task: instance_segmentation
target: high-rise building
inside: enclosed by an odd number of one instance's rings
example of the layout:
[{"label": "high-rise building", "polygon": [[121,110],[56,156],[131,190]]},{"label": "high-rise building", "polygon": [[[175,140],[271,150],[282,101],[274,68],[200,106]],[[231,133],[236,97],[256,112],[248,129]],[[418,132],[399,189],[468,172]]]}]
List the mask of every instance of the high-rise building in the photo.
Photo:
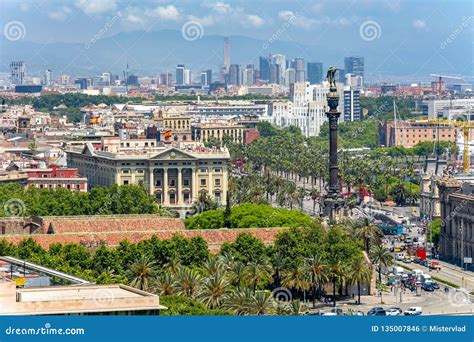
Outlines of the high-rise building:
[{"label": "high-rise building", "polygon": [[212,82],[212,71],[213,70],[209,69],[205,71],[206,75],[207,83],[206,85],[210,85]]},{"label": "high-rise building", "polygon": [[131,74],[130,74],[127,79],[126,85],[137,86],[139,85],[138,76]]},{"label": "high-rise building", "polygon": [[259,69],[260,80],[263,81],[269,81],[270,77],[270,58],[261,56],[259,60],[259,65],[260,71]]},{"label": "high-rise building", "polygon": [[240,65],[236,64],[231,64],[229,70],[229,84],[234,85],[240,85],[242,84],[241,71]]},{"label": "high-rise building", "polygon": [[291,84],[295,83],[295,69],[293,68],[289,68],[286,70],[285,79],[285,84],[286,86],[290,86]]},{"label": "high-rise building", "polygon": [[272,84],[281,84],[281,74],[280,65],[276,64],[271,64],[270,67],[269,83]]},{"label": "high-rise building", "polygon": [[360,103],[360,90],[355,90],[351,87],[347,87],[344,91],[344,121],[349,121],[351,122],[360,120],[362,117],[362,111]]},{"label": "high-rise building", "polygon": [[295,70],[295,82],[299,83],[304,82],[305,82],[306,77],[305,76],[305,62],[303,58],[295,58],[292,63],[292,66]]},{"label": "high-rise building", "polygon": [[286,71],[287,67],[287,63],[286,56],[281,54],[277,54],[272,56],[272,61],[271,59],[272,64],[275,64],[279,66],[279,70],[280,74],[278,77],[279,81],[280,80],[278,84],[284,84],[285,82],[284,78],[285,78]]},{"label": "high-rise building", "polygon": [[307,77],[310,84],[318,84],[322,82],[323,78],[323,64],[319,62],[308,62],[307,65]]},{"label": "high-rise building", "polygon": [[160,74],[160,84],[163,85],[168,85],[168,86],[173,84],[173,77],[172,73],[167,72],[169,73],[164,73]]},{"label": "high-rise building", "polygon": [[44,81],[44,85],[49,86],[53,85],[52,84],[52,71],[50,69],[46,69],[45,72]]},{"label": "high-rise building", "polygon": [[66,85],[70,84],[71,80],[71,76],[66,74],[64,74],[59,76],[59,83],[62,85]]},{"label": "high-rise building", "polygon": [[350,56],[352,57],[347,57],[344,59],[345,73],[349,73],[361,76],[363,77],[364,75],[364,57],[356,56]]},{"label": "high-rise building", "polygon": [[85,78],[79,78],[75,80],[74,83],[79,85],[80,87],[80,89],[87,89],[92,83],[91,79]]},{"label": "high-rise building", "polygon": [[183,85],[184,83],[184,75],[185,65],[183,64],[178,64],[176,70],[176,85]]},{"label": "high-rise building", "polygon": [[338,69],[336,72],[335,77],[339,83],[345,83],[346,79],[345,77],[346,71],[343,69]]},{"label": "high-rise building", "polygon": [[230,56],[230,45],[229,38],[225,36],[224,41],[223,62],[223,66],[228,74],[230,66],[231,61]]},{"label": "high-rise building", "polygon": [[207,74],[206,71],[202,71],[201,73],[201,77],[200,82],[202,86],[206,86],[210,84],[208,80]]},{"label": "high-rise building", "polygon": [[246,67],[246,68],[243,73],[243,77],[242,84],[245,85],[251,85],[255,84],[255,69],[253,64],[248,64]]},{"label": "high-rise building", "polygon": [[348,73],[346,73],[345,78],[346,78],[345,83],[345,85],[350,87],[353,89],[358,89],[362,87],[363,85],[363,80],[362,76],[354,74]]},{"label": "high-rise building", "polygon": [[26,64],[22,61],[12,61],[10,65],[11,77],[11,82],[16,85],[21,85],[23,84],[26,73]]},{"label": "high-rise building", "polygon": [[191,81],[192,77],[190,69],[186,69],[186,67],[183,72],[183,84],[187,85],[191,84]]}]

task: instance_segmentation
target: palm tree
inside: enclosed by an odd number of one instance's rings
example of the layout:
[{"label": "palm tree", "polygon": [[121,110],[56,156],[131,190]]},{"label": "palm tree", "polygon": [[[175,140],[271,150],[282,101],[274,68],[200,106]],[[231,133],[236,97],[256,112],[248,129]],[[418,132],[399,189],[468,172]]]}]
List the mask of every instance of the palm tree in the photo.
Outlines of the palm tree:
[{"label": "palm tree", "polygon": [[365,218],[361,220],[356,222],[357,227],[357,234],[356,232],[358,238],[364,241],[365,251],[369,253],[371,242],[375,242],[376,244],[380,244],[380,237],[382,233],[380,229],[373,225],[370,219]]},{"label": "palm tree", "polygon": [[319,198],[320,194],[320,193],[317,189],[313,187],[310,191],[310,196],[313,201],[313,215],[317,214],[316,213],[315,211],[317,199]]},{"label": "palm tree", "polygon": [[160,295],[170,295],[174,294],[175,290],[174,288],[176,284],[175,276],[173,273],[165,271],[158,277],[154,285],[155,289],[155,293],[156,292]]},{"label": "palm tree", "polygon": [[245,264],[240,261],[236,261],[232,266],[232,267],[229,271],[232,285],[236,286],[237,289],[239,289],[242,283],[246,276],[246,269]]},{"label": "palm tree", "polygon": [[305,267],[305,271],[311,274],[312,295],[313,299],[313,308],[316,304],[316,294],[321,287],[322,284],[328,281],[328,277],[327,272],[328,265],[324,261],[321,256],[317,255],[313,255],[312,257],[306,259]]},{"label": "palm tree", "polygon": [[307,305],[302,302],[299,300],[293,300],[289,303],[288,308],[290,315],[300,315],[306,312],[307,312]]},{"label": "palm tree", "polygon": [[348,279],[349,279],[351,283],[356,284],[358,289],[358,304],[362,303],[360,299],[361,297],[361,283],[366,283],[370,282],[371,277],[372,273],[370,268],[363,257],[355,259],[351,266],[351,267]]},{"label": "palm tree", "polygon": [[205,280],[202,287],[201,299],[206,305],[210,309],[220,308],[222,304],[229,289],[230,282],[228,278],[223,271],[219,270],[219,271],[212,273],[210,277]]},{"label": "palm tree", "polygon": [[223,272],[225,270],[225,266],[221,258],[214,256],[212,256],[202,265],[203,267],[209,275],[212,275],[219,272]]},{"label": "palm tree", "polygon": [[271,275],[272,269],[271,265],[268,260],[265,258],[261,260],[255,260],[246,265],[244,269],[244,279],[252,286],[254,294],[256,293],[257,286],[259,282],[263,280],[267,280],[271,279]]},{"label": "palm tree", "polygon": [[329,276],[331,280],[333,287],[333,305],[335,308],[336,304],[336,291],[337,283],[340,282],[341,284],[344,277],[345,267],[345,265],[339,260],[329,265]]},{"label": "palm tree", "polygon": [[269,313],[273,309],[274,305],[274,301],[272,293],[267,291],[259,291],[253,295],[253,300],[249,304],[249,310],[250,314],[255,315],[265,315]]},{"label": "palm tree", "polygon": [[176,286],[179,295],[183,295],[191,298],[195,298],[199,294],[201,281],[201,276],[195,271],[186,267],[181,267],[177,274]]},{"label": "palm tree", "polygon": [[298,258],[293,262],[285,268],[282,278],[282,285],[288,288],[299,290],[307,290],[310,285],[308,274],[309,275],[306,271],[305,265],[303,259]]},{"label": "palm tree", "polygon": [[283,256],[281,253],[277,252],[273,257],[271,261],[273,268],[274,273],[273,274],[273,284],[275,288],[280,287],[282,274],[282,271],[285,265],[285,261]]},{"label": "palm tree", "polygon": [[244,288],[242,289],[236,289],[230,292],[223,304],[223,307],[232,310],[235,314],[240,315],[250,314],[250,304],[253,300],[253,294],[251,288]]},{"label": "palm tree", "polygon": [[377,265],[378,265],[378,269],[379,281],[381,284],[381,271],[382,267],[388,267],[392,265],[393,263],[393,258],[389,251],[381,245],[374,245],[370,252],[370,258],[373,263]]},{"label": "palm tree", "polygon": [[144,291],[148,291],[151,283],[154,278],[155,274],[155,264],[148,256],[142,255],[139,259],[130,266],[128,277],[130,281],[131,286],[139,289]]}]

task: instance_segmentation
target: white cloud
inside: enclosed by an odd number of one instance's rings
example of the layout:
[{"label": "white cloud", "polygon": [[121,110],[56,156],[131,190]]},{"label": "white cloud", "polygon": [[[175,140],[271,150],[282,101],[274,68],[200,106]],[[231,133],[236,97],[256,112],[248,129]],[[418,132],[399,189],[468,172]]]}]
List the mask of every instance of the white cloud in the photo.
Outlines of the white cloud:
[{"label": "white cloud", "polygon": [[179,17],[179,13],[178,9],[174,6],[173,5],[169,5],[167,6],[160,6],[152,10],[148,10],[147,9],[146,14],[150,16],[159,18],[165,20],[177,20]]},{"label": "white cloud", "polygon": [[422,29],[426,28],[426,23],[425,21],[420,19],[417,19],[413,21],[413,27],[418,29]]},{"label": "white cloud", "polygon": [[278,15],[283,20],[291,22],[294,25],[298,27],[308,29],[313,27],[319,24],[317,20],[303,16],[288,10],[284,10],[279,12]]},{"label": "white cloud", "polygon": [[77,7],[89,15],[100,14],[110,11],[114,10],[116,7],[116,0],[76,0],[76,7]]},{"label": "white cloud", "polygon": [[72,11],[69,7],[65,6],[63,6],[61,7],[56,9],[49,12],[48,13],[48,17],[53,20],[61,21],[65,21],[68,17],[69,15]]},{"label": "white cloud", "polygon": [[264,20],[260,17],[256,15],[247,15],[246,18],[246,22],[249,26],[258,27],[262,26],[264,24]]},{"label": "white cloud", "polygon": [[133,14],[128,14],[126,18],[126,22],[127,21],[132,24],[143,25],[145,22],[143,18],[137,15]]},{"label": "white cloud", "polygon": [[204,4],[204,6],[205,6],[220,14],[226,14],[231,12],[232,10],[232,8],[230,4],[227,4],[223,2],[214,2],[216,3]]}]

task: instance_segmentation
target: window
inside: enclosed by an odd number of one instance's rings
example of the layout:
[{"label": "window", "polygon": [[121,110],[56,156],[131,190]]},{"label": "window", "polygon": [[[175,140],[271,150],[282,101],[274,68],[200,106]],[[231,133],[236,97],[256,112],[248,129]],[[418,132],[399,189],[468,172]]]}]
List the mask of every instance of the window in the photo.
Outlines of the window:
[{"label": "window", "polygon": [[220,186],[221,184],[221,180],[217,178],[216,177],[214,184],[215,182],[215,186]]},{"label": "window", "polygon": [[155,186],[156,186],[160,187],[161,185],[161,180],[159,179],[158,178],[155,182]]},{"label": "window", "polygon": [[176,180],[172,179],[170,181],[170,186],[174,186],[173,187],[175,186],[175,181]]},{"label": "window", "polygon": [[185,186],[189,186],[190,182],[189,183],[189,179],[184,179],[183,182],[184,187]]},{"label": "window", "polygon": [[206,179],[201,179],[200,182],[201,186],[206,186]]},{"label": "window", "polygon": [[128,180],[124,180],[123,183],[123,185],[128,185],[129,183],[129,181]]}]

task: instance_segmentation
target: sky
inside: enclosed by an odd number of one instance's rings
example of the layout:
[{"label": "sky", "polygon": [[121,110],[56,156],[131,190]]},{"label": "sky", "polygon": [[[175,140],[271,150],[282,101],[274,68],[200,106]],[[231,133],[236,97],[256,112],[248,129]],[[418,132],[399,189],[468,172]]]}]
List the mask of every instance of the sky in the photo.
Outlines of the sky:
[{"label": "sky", "polygon": [[472,76],[474,72],[474,1],[470,0],[387,0],[305,1],[301,0],[271,1],[266,0],[242,1],[218,1],[108,0],[68,0],[58,1],[50,0],[24,1],[0,0],[0,21],[4,37],[13,24],[19,26],[22,41],[42,43],[61,42],[88,42],[99,33],[101,38],[112,36],[121,32],[142,31],[154,31],[169,29],[183,31],[197,29],[199,35],[221,35],[225,36],[240,35],[262,40],[270,43],[275,40],[296,42],[306,45],[315,45],[330,49],[337,48],[348,55],[377,52],[372,63],[373,70],[377,70],[377,65],[386,63],[385,59],[401,63],[410,63],[411,58],[416,59],[416,67],[436,60],[445,72]]}]

